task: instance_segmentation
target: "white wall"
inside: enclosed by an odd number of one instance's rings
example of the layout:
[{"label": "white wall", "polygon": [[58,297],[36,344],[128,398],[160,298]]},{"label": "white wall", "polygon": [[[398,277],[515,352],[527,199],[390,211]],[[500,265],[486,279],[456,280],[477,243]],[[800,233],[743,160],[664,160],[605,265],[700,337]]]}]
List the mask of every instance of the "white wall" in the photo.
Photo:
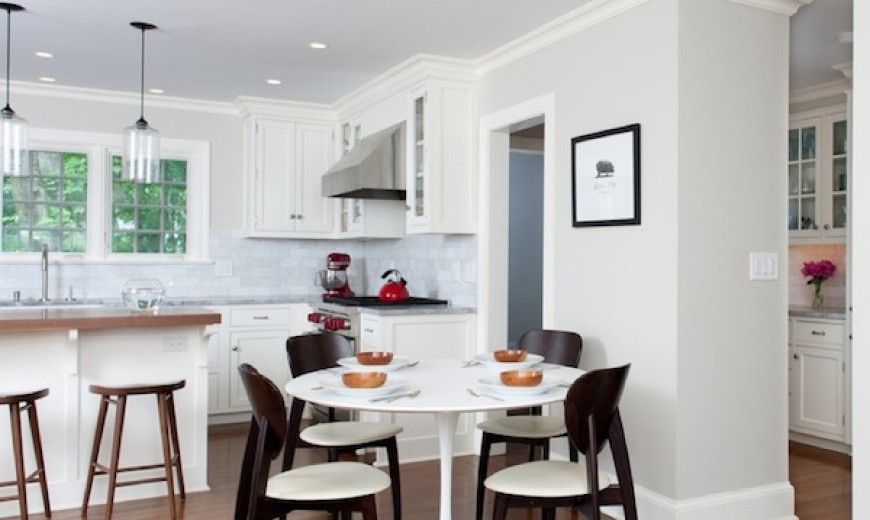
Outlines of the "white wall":
[{"label": "white wall", "polygon": [[[748,252],[773,251],[785,260],[786,232],[782,227],[785,155],[783,139],[787,120],[787,17],[721,0],[652,0],[486,74],[478,91],[481,118],[546,94],[555,96],[555,117],[547,122],[548,136],[555,138],[553,205],[554,262],[544,268],[558,272],[552,301],[554,327],[577,330],[586,340],[581,366],[587,369],[632,362],[622,410],[644,518],[777,518],[792,514],[786,462],[786,281],[749,283]],[[641,226],[571,228],[570,138],[635,122],[642,125]],[[494,173],[492,193],[503,190]]]},{"label": "white wall", "polygon": [[[852,350],[853,360],[853,395],[852,399],[853,451],[852,475],[853,519],[870,518],[870,494],[866,493],[870,478],[870,414],[862,397],[870,395],[870,379],[864,375],[870,372],[870,268],[870,242],[867,238],[870,234],[870,179],[860,173],[870,171],[870,150],[865,146],[852,146],[853,196],[851,225],[853,238],[851,243],[852,265],[857,266],[852,270],[853,336]],[[853,28],[854,33],[853,54],[853,143],[870,143],[870,3],[862,0],[855,0]]]}]

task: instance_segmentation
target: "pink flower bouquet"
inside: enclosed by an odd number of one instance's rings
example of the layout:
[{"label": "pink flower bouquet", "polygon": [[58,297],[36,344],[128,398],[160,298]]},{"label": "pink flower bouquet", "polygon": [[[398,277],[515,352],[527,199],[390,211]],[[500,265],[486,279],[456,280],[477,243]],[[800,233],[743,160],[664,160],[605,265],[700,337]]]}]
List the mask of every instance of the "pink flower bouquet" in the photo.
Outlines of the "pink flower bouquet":
[{"label": "pink flower bouquet", "polygon": [[822,260],[817,262],[814,261],[804,262],[801,272],[805,276],[811,277],[807,282],[808,285],[814,285],[814,296],[812,306],[820,309],[823,305],[823,297],[821,293],[821,287],[823,282],[834,275],[836,271],[836,267],[830,260]]}]

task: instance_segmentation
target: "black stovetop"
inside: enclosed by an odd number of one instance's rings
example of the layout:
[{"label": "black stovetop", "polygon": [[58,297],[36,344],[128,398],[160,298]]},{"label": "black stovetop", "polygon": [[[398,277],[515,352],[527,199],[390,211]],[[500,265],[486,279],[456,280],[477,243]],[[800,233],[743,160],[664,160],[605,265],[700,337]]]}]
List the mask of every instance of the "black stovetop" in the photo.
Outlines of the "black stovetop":
[{"label": "black stovetop", "polygon": [[350,306],[373,307],[395,307],[406,306],[429,305],[448,305],[448,300],[433,299],[418,297],[410,297],[409,299],[401,301],[382,301],[376,296],[360,296],[346,297],[324,296],[323,302]]}]

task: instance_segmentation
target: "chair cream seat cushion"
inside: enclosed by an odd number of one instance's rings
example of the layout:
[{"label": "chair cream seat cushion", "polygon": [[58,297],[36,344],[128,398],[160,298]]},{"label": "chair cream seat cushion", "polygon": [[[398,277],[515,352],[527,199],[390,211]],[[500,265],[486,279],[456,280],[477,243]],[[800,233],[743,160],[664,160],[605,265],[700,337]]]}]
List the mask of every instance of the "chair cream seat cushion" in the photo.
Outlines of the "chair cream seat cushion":
[{"label": "chair cream seat cushion", "polygon": [[321,446],[344,446],[362,444],[387,438],[397,435],[402,432],[403,428],[394,424],[369,421],[338,421],[327,423],[321,423],[306,428],[300,432],[300,439],[310,444]]},{"label": "chair cream seat cushion", "polygon": [[312,501],[343,499],[378,493],[390,486],[390,479],[387,474],[366,464],[354,462],[331,462],[305,466],[278,474],[270,478],[267,483],[266,496],[277,500],[307,500]]},{"label": "chair cream seat cushion", "polygon": [[[536,497],[560,497],[582,495],[588,494],[588,489],[585,463],[546,460],[523,463],[506,468],[495,473],[485,480],[484,486],[496,492],[513,495]],[[599,472],[599,489],[603,489],[609,486],[612,482],[606,474]]]},{"label": "chair cream seat cushion", "polygon": [[477,427],[483,431],[489,433],[504,436],[530,438],[546,438],[560,436],[567,433],[563,417],[539,416],[506,416],[486,420],[479,423]]}]

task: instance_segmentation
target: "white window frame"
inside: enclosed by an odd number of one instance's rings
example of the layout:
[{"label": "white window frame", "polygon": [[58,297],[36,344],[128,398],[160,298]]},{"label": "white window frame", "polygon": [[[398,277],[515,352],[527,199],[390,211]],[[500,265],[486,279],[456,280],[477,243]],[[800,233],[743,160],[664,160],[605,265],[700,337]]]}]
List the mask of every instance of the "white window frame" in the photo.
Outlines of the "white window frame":
[{"label": "white window frame", "polygon": [[[29,135],[29,148],[64,152],[85,153],[88,157],[87,250],[85,254],[55,252],[51,260],[63,263],[141,264],[206,263],[210,261],[208,248],[210,199],[210,143],[203,141],[160,138],[161,158],[187,161],[187,241],[185,254],[124,253],[111,253],[110,241],[112,212],[111,189],[112,182],[110,156],[122,154],[121,135],[35,128],[31,128]],[[30,263],[39,257],[39,253],[10,253],[0,252],[0,263]]]}]

